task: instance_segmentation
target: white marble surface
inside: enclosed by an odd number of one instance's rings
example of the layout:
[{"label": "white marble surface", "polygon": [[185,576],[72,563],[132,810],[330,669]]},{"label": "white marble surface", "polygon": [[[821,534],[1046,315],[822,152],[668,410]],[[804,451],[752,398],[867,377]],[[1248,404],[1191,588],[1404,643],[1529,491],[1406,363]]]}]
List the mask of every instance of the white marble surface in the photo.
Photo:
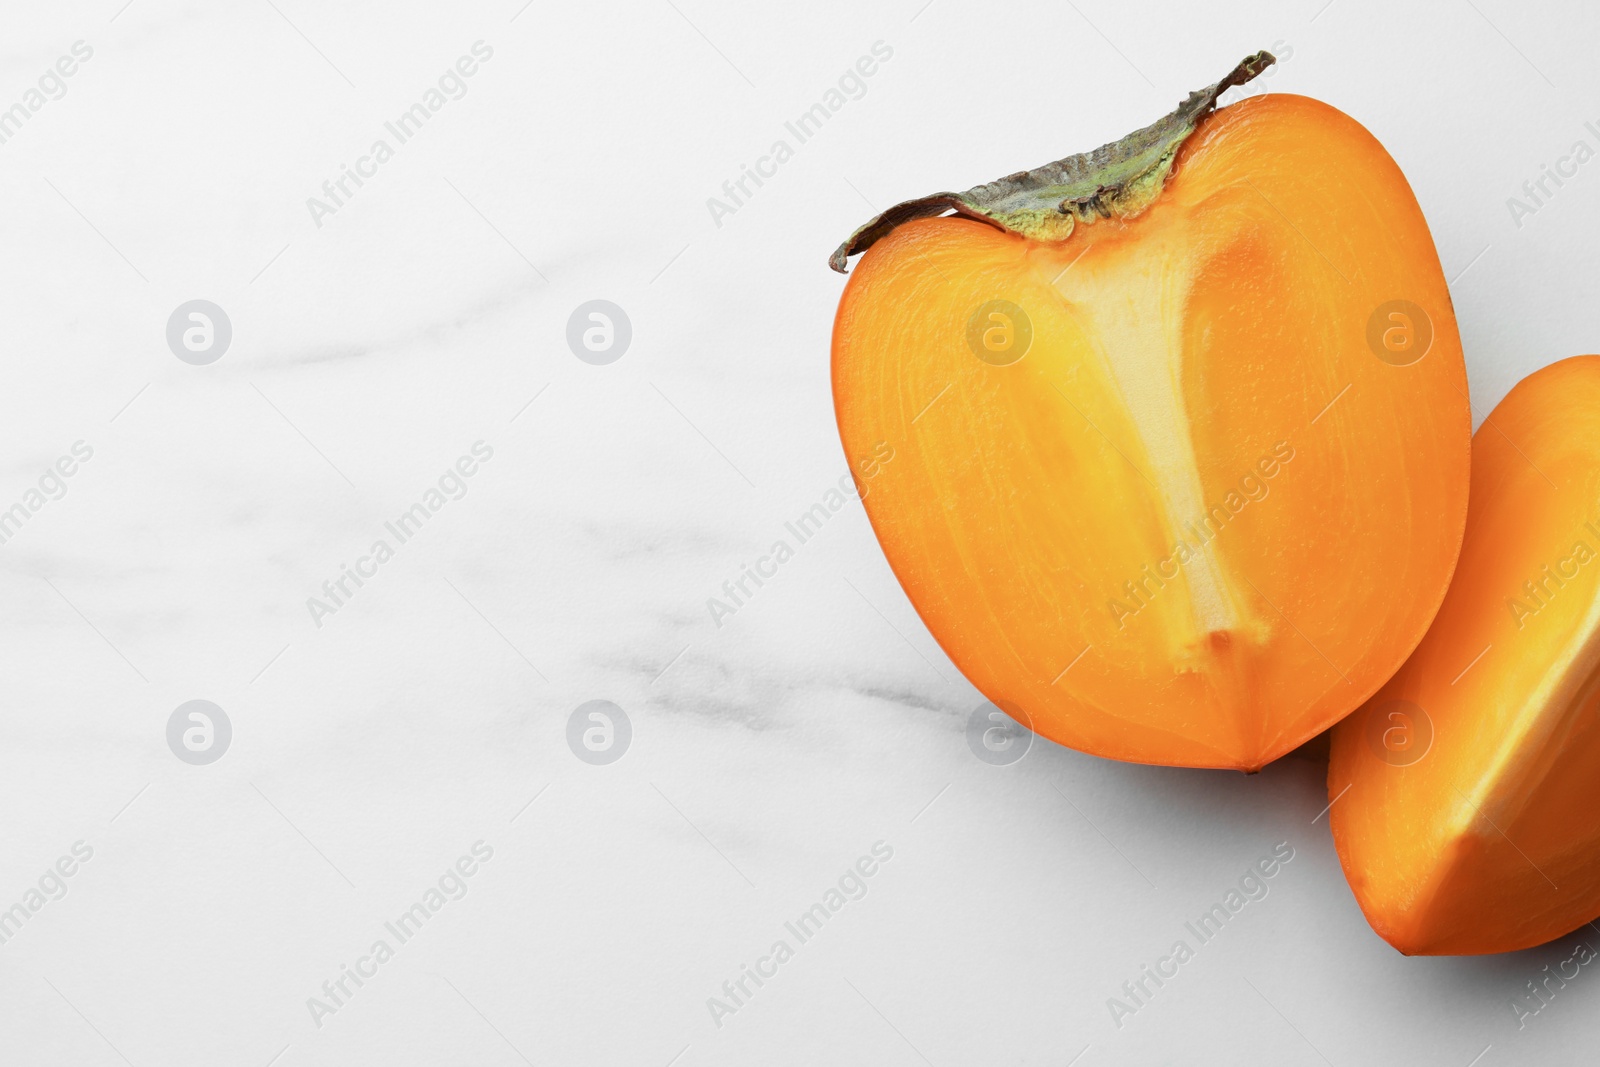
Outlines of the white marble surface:
[{"label": "white marble surface", "polygon": [[[1009,768],[973,759],[962,732],[977,698],[917,621],[853,501],[720,628],[705,601],[844,475],[826,377],[831,316],[842,284],[823,259],[874,204],[985,179],[1120,136],[1261,46],[1285,57],[1269,86],[1323,97],[1367,123],[1407,169],[1452,280],[1479,416],[1535,366],[1599,347],[1593,293],[1600,162],[1590,162],[1520,226],[1505,202],[1580,139],[1600,148],[1600,79],[1590,55],[1600,15],[1575,3],[1271,4],[817,3],[762,8],[713,0],[424,4],[75,0],[0,13],[0,109],[18,101],[79,40],[94,53],[0,148],[4,205],[0,509],[20,500],[78,440],[94,455],[0,549],[0,909],[21,901],[79,840],[93,855],[0,948],[0,1061],[9,1064],[751,1064],[1569,1064],[1594,1042],[1600,979],[1583,975],[1520,1031],[1511,1003],[1568,945],[1490,959],[1403,959],[1369,931],[1343,881],[1326,828],[1320,766],[1288,758],[1255,777],[1116,765],[1042,743]],[[1295,856],[1251,905],[1118,1028],[1106,1004],[1279,841]],[[320,628],[305,605],[479,440],[494,456]],[[881,40],[893,57],[735,213],[716,224],[705,203]],[[479,40],[494,54],[320,227],[306,205]],[[569,713],[591,698],[616,701],[634,724],[631,749],[609,767],[580,763],[564,741]],[[607,367],[579,362],[563,338],[573,308],[601,297],[627,309],[632,346]],[[221,360],[191,367],[167,350],[167,316],[196,297],[225,308],[234,338]],[[218,762],[191,767],[167,748],[167,718],[191,698],[225,708],[234,738]],[[404,945],[385,929],[480,840],[493,857]],[[879,841],[894,854],[810,942],[784,930]],[[706,1002],[783,938],[796,950],[737,1012],[714,1022]],[[314,1018],[307,1001],[385,938],[395,953],[333,1013]]]}]

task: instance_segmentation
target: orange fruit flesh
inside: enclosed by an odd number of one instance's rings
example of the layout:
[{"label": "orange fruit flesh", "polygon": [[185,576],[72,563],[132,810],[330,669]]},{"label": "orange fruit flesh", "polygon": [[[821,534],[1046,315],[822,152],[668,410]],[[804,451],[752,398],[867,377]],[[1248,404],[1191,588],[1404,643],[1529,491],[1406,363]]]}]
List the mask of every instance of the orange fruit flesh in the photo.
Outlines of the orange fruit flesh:
[{"label": "orange fruit flesh", "polygon": [[[1470,429],[1464,368],[1448,293],[1425,221],[1399,169],[1367,130],[1337,110],[1307,98],[1267,94],[1212,113],[1182,148],[1163,192],[1142,215],[1079,226],[1064,242],[1036,241],[965,218],[924,219],[898,227],[863,256],[842,297],[833,338],[834,397],[843,446],[854,469],[886,441],[896,456],[872,478],[864,504],[890,564],[933,636],[982,693],[1048,738],[1087,752],[1141,763],[1256,769],[1328,727],[1371,695],[1415,647],[1445,592],[1465,521]],[[1424,357],[1403,367],[1377,358],[1366,339],[1375,308],[1401,298],[1422,308],[1432,328]],[[995,319],[980,310],[997,299],[1022,309]]]},{"label": "orange fruit flesh", "polygon": [[[1546,367],[1518,384],[1485,421],[1473,440],[1470,513],[1458,570],[1437,619],[1409,661],[1371,703],[1334,730],[1329,779],[1333,836],[1351,887],[1374,930],[1407,954],[1472,954],[1517,950],[1556,938],[1600,915],[1600,495],[1600,356],[1581,356]],[[1399,706],[1409,716],[1387,740],[1379,724]]]}]

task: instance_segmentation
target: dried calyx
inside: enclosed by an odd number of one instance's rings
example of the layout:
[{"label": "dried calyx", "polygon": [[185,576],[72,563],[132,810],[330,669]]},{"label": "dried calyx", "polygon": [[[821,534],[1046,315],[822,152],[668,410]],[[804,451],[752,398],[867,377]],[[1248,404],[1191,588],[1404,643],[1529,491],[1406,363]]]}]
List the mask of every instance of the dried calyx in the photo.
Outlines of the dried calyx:
[{"label": "dried calyx", "polygon": [[862,252],[904,222],[951,212],[1034,238],[1059,242],[1069,236],[1077,222],[1136,215],[1154,202],[1171,170],[1176,153],[1227,89],[1250,81],[1275,62],[1274,55],[1262,50],[1242,60],[1224,79],[1191,94],[1168,116],[1115,142],[957,193],[937,193],[896,204],[858,229],[830,256],[830,267],[843,274],[849,257]]}]

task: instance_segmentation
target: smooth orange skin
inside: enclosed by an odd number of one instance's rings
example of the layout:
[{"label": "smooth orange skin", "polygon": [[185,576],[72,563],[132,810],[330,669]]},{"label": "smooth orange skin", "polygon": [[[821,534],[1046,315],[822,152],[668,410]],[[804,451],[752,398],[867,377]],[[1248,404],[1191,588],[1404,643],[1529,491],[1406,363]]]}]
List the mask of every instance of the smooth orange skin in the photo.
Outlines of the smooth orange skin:
[{"label": "smooth orange skin", "polygon": [[[1466,513],[1471,418],[1457,327],[1431,236],[1406,180],[1380,144],[1351,117],[1309,98],[1266,94],[1214,112],[1186,144],[1160,198],[1138,217],[1080,225],[1065,242],[1036,241],[963,218],[924,219],[898,228],[863,255],[842,296],[833,334],[833,392],[842,442],[887,561],[933,636],[976,688],[1043,736],[1085,752],[1139,763],[1257,770],[1358,708],[1407,658],[1438,608],[1456,560]],[[1033,344],[1021,360],[1002,367],[976,358],[966,336],[973,310],[997,297],[1022,307],[1033,325]],[[1408,367],[1379,360],[1366,342],[1373,310],[1397,298],[1415,302],[1433,323],[1432,348]],[[1180,563],[1178,542],[1207,542]]]},{"label": "smooth orange skin", "polygon": [[1473,439],[1471,505],[1459,567],[1435,622],[1407,663],[1368,706],[1334,728],[1329,779],[1333,839],[1351,887],[1373,929],[1404,954],[1478,954],[1516,950],[1544,943],[1600,917],[1600,356],[1571,357],[1520,381],[1484,422]]}]

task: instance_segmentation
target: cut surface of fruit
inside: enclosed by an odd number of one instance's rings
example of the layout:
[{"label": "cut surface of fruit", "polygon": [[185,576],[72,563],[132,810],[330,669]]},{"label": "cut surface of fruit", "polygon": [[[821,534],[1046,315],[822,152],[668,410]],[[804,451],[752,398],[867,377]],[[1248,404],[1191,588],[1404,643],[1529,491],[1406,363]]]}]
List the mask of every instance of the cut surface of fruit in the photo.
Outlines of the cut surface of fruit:
[{"label": "cut surface of fruit", "polygon": [[864,504],[893,571],[933,635],[974,686],[1047,738],[1095,754],[1144,763],[1256,769],[1325,729],[1369,697],[1416,646],[1446,590],[1465,522],[1470,432],[1465,374],[1448,290],[1423,216],[1399,168],[1365,128],[1332,107],[1300,96],[1263,95],[1203,115],[1171,154],[1163,185],[1124,214],[1108,193],[1062,201],[1064,225],[973,214],[868,225],[834,259],[870,244],[845,287],[833,334],[833,398],[846,458],[858,469],[886,442],[897,457],[873,476]]},{"label": "cut surface of fruit", "polygon": [[1433,626],[1401,671],[1363,708],[1333,730],[1329,775],[1332,831],[1347,878],[1372,927],[1395,947],[1408,954],[1474,954],[1514,950],[1544,943],[1600,916],[1600,355],[1561,360],[1521,381],[1482,424],[1473,440],[1470,511],[1458,570]]}]

